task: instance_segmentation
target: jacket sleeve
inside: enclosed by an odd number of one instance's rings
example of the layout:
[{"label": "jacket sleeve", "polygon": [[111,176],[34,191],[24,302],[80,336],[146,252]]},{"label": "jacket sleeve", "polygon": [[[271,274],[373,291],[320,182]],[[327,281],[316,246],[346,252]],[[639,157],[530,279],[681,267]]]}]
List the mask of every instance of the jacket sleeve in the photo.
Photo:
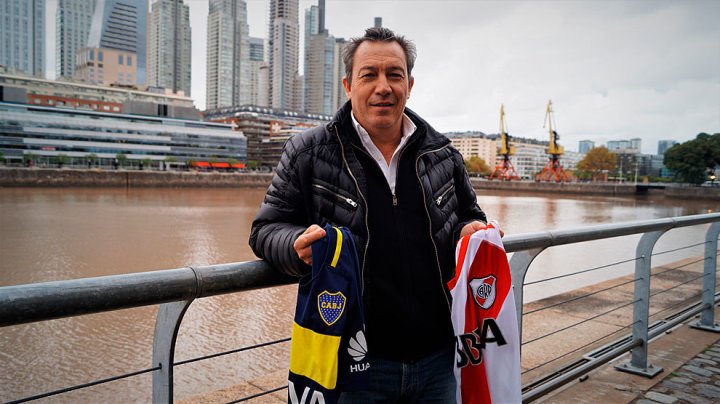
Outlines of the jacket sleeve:
[{"label": "jacket sleeve", "polygon": [[480,221],[487,224],[487,217],[477,202],[477,196],[472,186],[461,155],[455,150],[453,156],[455,168],[455,175],[456,193],[458,200],[458,223],[453,231],[453,245],[455,245],[459,239],[460,233],[464,226],[473,221]]},{"label": "jacket sleeve", "polygon": [[285,145],[281,158],[262,204],[252,224],[249,243],[254,253],[282,273],[295,276],[302,276],[311,268],[299,259],[293,247],[293,243],[306,229],[309,225],[305,216],[305,199],[302,192],[301,175],[298,171],[299,164],[297,160],[303,156],[303,144],[301,139],[290,139]]}]

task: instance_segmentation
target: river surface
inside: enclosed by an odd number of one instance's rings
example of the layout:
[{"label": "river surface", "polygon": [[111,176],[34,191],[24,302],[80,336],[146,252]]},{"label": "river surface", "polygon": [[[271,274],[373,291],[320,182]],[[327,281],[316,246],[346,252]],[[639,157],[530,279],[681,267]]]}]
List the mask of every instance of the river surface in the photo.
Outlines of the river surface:
[{"label": "river surface", "polygon": [[[256,259],[247,244],[250,224],[263,198],[264,190],[250,189],[0,189],[0,286],[252,260]],[[0,334],[0,402],[151,367],[152,336],[157,306],[2,328]],[[714,212],[720,211],[720,201],[693,201],[634,198],[550,196],[495,192],[491,195],[480,194],[477,201],[490,217],[498,220],[507,235]],[[295,285],[201,299],[192,304],[180,328],[175,361],[179,361],[289,336],[296,290]],[[287,369],[288,343],[175,367],[175,398],[180,399],[212,391]],[[554,248],[541,253],[531,268],[525,282],[632,259],[638,235]],[[44,400],[44,402],[150,402],[151,375],[145,374]],[[687,246],[693,247],[652,257],[654,266],[702,253],[702,243],[707,226],[672,230],[660,239],[655,253]],[[632,262],[588,274],[525,287],[525,300],[533,300],[632,272]]]}]

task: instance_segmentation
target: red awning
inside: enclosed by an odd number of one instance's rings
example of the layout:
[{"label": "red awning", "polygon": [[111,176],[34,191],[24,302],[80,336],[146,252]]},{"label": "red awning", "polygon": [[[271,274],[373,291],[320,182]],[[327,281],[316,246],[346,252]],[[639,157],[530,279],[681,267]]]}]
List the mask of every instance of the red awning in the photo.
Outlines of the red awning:
[{"label": "red awning", "polygon": [[215,168],[228,168],[230,167],[229,163],[225,162],[219,162],[215,163],[211,163],[212,167]]},{"label": "red awning", "polygon": [[234,168],[239,169],[243,169],[247,166],[243,163],[236,163],[231,165],[233,169]]},{"label": "red awning", "polygon": [[202,161],[198,162],[193,162],[192,161],[191,166],[195,167],[199,167],[204,168],[210,167],[210,163]]}]

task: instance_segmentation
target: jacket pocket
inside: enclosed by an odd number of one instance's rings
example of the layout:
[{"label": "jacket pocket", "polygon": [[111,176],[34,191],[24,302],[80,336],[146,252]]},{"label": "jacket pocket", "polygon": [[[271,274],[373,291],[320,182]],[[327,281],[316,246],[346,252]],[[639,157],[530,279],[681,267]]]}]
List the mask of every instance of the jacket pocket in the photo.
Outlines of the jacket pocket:
[{"label": "jacket pocket", "polygon": [[435,193],[433,197],[433,203],[438,207],[442,207],[451,199],[454,194],[455,187],[453,181],[451,181]]},{"label": "jacket pocket", "polygon": [[336,203],[338,203],[348,209],[353,211],[357,209],[358,205],[357,201],[352,198],[332,189],[330,185],[321,184],[317,182],[313,182],[311,185],[314,190],[315,191],[323,195],[327,198]]}]

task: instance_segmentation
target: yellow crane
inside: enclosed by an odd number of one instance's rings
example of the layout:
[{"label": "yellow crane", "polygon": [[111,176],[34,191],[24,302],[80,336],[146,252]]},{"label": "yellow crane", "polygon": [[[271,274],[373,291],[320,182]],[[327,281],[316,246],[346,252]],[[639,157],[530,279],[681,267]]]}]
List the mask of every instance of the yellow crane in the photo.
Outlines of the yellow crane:
[{"label": "yellow crane", "polygon": [[546,108],[545,121],[543,127],[548,126],[549,132],[549,147],[545,150],[549,156],[548,161],[540,173],[536,176],[535,181],[542,181],[569,182],[572,180],[571,175],[564,170],[560,161],[560,157],[564,152],[564,148],[558,144],[559,136],[554,127],[554,116],[551,99],[549,100]]},{"label": "yellow crane", "polygon": [[497,164],[493,172],[489,178],[489,180],[496,178],[503,180],[519,180],[520,178],[513,166],[509,157],[515,154],[515,147],[510,145],[510,136],[506,131],[506,123],[505,118],[504,105],[501,105],[500,112],[500,125],[501,143],[498,154],[502,156],[502,160]]}]

